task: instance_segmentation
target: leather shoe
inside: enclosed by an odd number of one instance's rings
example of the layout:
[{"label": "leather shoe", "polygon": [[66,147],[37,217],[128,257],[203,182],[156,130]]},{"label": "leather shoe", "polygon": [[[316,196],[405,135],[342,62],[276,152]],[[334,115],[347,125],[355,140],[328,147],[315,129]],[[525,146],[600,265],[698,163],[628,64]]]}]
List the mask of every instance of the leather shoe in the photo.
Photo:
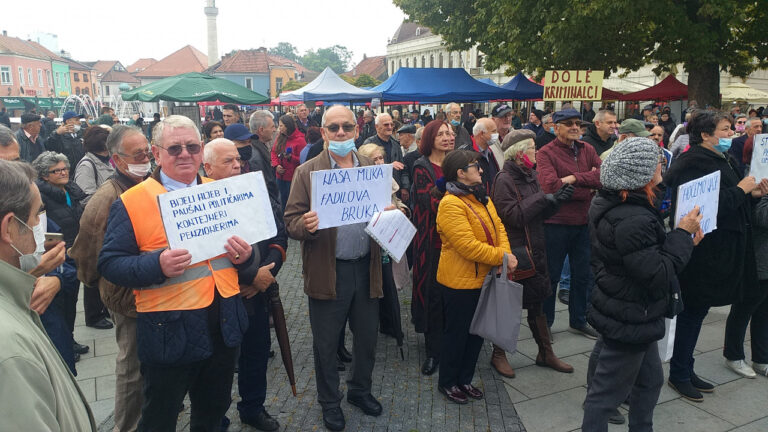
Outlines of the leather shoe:
[{"label": "leather shoe", "polygon": [[474,399],[478,400],[482,399],[484,395],[482,391],[470,384],[464,385],[459,385],[460,390],[470,397]]},{"label": "leather shoe", "polygon": [[269,432],[277,430],[280,426],[279,422],[267,413],[266,410],[261,410],[257,415],[252,417],[248,416],[240,415],[241,422],[262,431],[266,431]]},{"label": "leather shoe", "polygon": [[76,342],[74,342],[73,345],[73,349],[74,353],[79,354],[84,354],[88,352],[89,352],[89,346],[87,345],[83,345]]},{"label": "leather shoe", "polygon": [[345,420],[343,412],[340,407],[334,407],[336,408],[323,409],[323,421],[326,428],[332,431],[342,431],[345,427]]},{"label": "leather shoe", "polygon": [[421,369],[422,374],[428,376],[434,374],[438,368],[439,362],[436,358],[432,357],[428,357],[424,362]]},{"label": "leather shoe", "polygon": [[337,351],[337,354],[340,360],[345,363],[350,363],[352,360],[352,355],[342,344]]},{"label": "leather shoe", "polygon": [[95,323],[86,326],[98,329],[111,329],[115,325],[105,318],[103,318]]},{"label": "leather shoe", "polygon": [[561,290],[559,291],[558,292],[558,299],[562,304],[567,305],[569,304],[569,290]]},{"label": "leather shoe", "polygon": [[453,386],[449,388],[438,387],[438,389],[448,400],[457,404],[467,404],[468,400],[466,394],[457,386]]},{"label": "leather shoe", "polygon": [[82,356],[78,353],[74,353],[74,362],[76,363],[80,361],[81,357]]},{"label": "leather shoe", "polygon": [[377,416],[381,415],[382,411],[382,406],[370,393],[362,396],[355,396],[347,395],[347,402],[361,409],[364,414],[371,416]]}]

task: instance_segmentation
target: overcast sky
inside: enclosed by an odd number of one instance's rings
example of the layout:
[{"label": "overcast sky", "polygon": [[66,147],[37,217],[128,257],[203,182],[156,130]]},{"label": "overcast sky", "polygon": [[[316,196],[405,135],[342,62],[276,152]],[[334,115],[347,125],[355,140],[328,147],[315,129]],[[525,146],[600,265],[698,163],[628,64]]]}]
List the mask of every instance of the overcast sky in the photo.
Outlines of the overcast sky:
[{"label": "overcast sky", "polygon": [[[131,2],[111,2],[87,0],[70,3],[59,0],[37,0],[29,3],[16,2],[3,8],[0,26],[8,35],[25,39],[37,32],[58,34],[59,48],[69,51],[73,58],[80,61],[119,60],[126,66],[140,58],[151,57],[159,60],[189,43],[207,55],[206,18],[203,11],[206,2],[202,0],[162,0]],[[386,54],[386,44],[404,18],[404,13],[389,0],[291,0],[287,1],[265,0],[216,0],[219,11],[217,22],[219,57],[232,50],[274,46],[281,41],[290,42],[299,49],[300,56],[306,50],[326,47],[338,44],[345,46],[353,52],[353,64],[359,62],[364,54],[371,56]]]}]

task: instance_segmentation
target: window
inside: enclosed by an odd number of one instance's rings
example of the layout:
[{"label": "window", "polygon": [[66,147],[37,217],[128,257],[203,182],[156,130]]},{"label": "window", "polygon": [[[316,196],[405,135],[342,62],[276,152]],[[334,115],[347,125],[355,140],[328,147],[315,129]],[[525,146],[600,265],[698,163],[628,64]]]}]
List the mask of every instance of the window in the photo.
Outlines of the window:
[{"label": "window", "polygon": [[429,67],[432,68],[434,67],[434,55],[431,54],[430,57],[429,63]]},{"label": "window", "polygon": [[89,95],[89,89],[87,87],[82,89],[82,94],[87,95]]},{"label": "window", "polygon": [[247,78],[249,77],[245,78],[245,87],[249,89],[249,90],[253,90],[253,85],[252,78]]},{"label": "window", "polygon": [[108,96],[110,95],[110,89],[108,85],[106,85],[105,88],[105,95]]},{"label": "window", "polygon": [[439,55],[439,68],[443,68],[443,55],[441,52]]},{"label": "window", "polygon": [[406,60],[406,68],[410,67],[410,60],[408,57]]},{"label": "window", "polygon": [[44,87],[43,76],[42,69],[38,68],[37,71],[38,83],[39,87]]},{"label": "window", "polygon": [[483,57],[482,55],[478,53],[477,57],[476,66],[477,68],[481,68],[483,65],[483,61],[482,63]]},{"label": "window", "polygon": [[280,93],[283,86],[283,79],[281,78],[276,78],[275,86],[276,88],[276,93],[278,94]]},{"label": "window", "polygon": [[76,87],[75,90],[76,95],[80,95],[81,91],[80,93],[80,88],[78,87]]},{"label": "window", "polygon": [[83,82],[89,82],[88,73],[83,73]]},{"label": "window", "polygon": [[73,73],[74,80],[75,82],[79,82],[80,81],[79,76],[79,74],[77,73]]},{"label": "window", "polygon": [[56,88],[60,87],[60,72],[55,72],[55,86]]},{"label": "window", "polygon": [[13,85],[11,67],[9,66],[0,66],[0,84],[7,85]]},{"label": "window", "polygon": [[415,68],[418,67],[417,57],[414,57],[413,67]]},{"label": "window", "polygon": [[24,84],[24,72],[23,67],[18,67],[19,79],[19,83],[22,87]]},{"label": "window", "polygon": [[46,73],[47,83],[48,87],[51,87],[52,85],[51,71],[46,69]]},{"label": "window", "polygon": [[28,84],[30,87],[34,85],[34,79],[33,70],[30,68],[29,67],[27,71],[28,79]]},{"label": "window", "polygon": [[453,68],[453,56],[450,52],[448,55],[448,68]]},{"label": "window", "polygon": [[426,67],[426,57],[424,56],[422,56],[421,63],[421,67],[424,68]]}]

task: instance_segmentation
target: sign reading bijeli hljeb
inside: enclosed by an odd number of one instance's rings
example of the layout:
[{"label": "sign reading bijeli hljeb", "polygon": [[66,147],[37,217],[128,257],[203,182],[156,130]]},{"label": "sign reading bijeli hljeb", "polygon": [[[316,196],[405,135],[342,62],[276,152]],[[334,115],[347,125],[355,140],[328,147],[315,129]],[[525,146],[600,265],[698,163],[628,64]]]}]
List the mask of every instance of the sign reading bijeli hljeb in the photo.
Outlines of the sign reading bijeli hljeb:
[{"label": "sign reading bijeli hljeb", "polygon": [[768,134],[756,134],[753,139],[753,150],[750,168],[750,175],[755,176],[755,181],[759,183],[763,179],[768,177]]},{"label": "sign reading bijeli hljeb", "polygon": [[262,172],[257,171],[170,192],[157,196],[168,243],[171,249],[187,249],[192,256],[192,264],[214,257],[226,252],[224,247],[230,237],[236,234],[250,244],[274,237],[277,231],[265,182]]},{"label": "sign reading bijeli hljeb", "polygon": [[675,226],[679,225],[680,220],[696,206],[698,205],[702,218],[700,222],[700,226],[704,234],[714,231],[717,227],[717,218],[719,202],[720,176],[720,170],[678,186],[675,217]]},{"label": "sign reading bijeli hljeb", "polygon": [[335,227],[357,223],[368,222],[374,214],[381,211],[391,203],[392,186],[392,164],[364,166],[345,169],[335,169],[315,171],[311,173],[311,209],[317,213],[320,229]]},{"label": "sign reading bijeli hljeb", "polygon": [[602,96],[602,88],[604,71],[582,70],[549,70],[545,72],[543,100],[548,101],[593,100],[601,100]]}]

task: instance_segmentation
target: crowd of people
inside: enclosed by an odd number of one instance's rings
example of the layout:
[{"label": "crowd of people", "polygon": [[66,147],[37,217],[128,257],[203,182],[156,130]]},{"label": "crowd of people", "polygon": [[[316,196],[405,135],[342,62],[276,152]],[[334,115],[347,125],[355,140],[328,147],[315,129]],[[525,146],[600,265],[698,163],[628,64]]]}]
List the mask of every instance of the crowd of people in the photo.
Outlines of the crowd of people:
[{"label": "crowd of people", "polygon": [[[0,359],[8,421],[19,430],[96,430],[92,414],[75,380],[77,357],[89,349],[72,338],[78,292],[83,283],[86,324],[96,328],[116,328],[115,430],[174,430],[186,394],[191,398],[191,430],[225,430],[236,366],[240,399],[237,406],[241,422],[269,432],[281,426],[265,409],[270,344],[268,292],[278,289],[275,278],[285,261],[289,237],[301,243],[303,287],[308,300],[317,396],[327,429],[345,429],[339,373],[349,367],[345,399],[368,416],[380,416],[383,408],[372,392],[378,333],[395,336],[401,324],[382,303],[402,286],[402,274],[411,275],[410,322],[424,337],[423,375],[439,374],[437,391],[458,405],[485,397],[473,378],[484,339],[469,332],[486,275],[508,262],[507,277],[520,283],[527,324],[539,349],[534,364],[568,374],[575,368],[556,356],[552,331],[556,300],[568,304],[568,330],[596,341],[588,366],[582,430],[605,431],[608,423],[625,423],[617,408],[627,402],[631,430],[652,430],[653,410],[664,380],[657,342],[665,336],[665,318],[677,317],[668,385],[688,400],[699,401],[716,387],[695,375],[693,354],[702,324],[711,306],[732,305],[726,326],[723,351],[725,366],[748,379],[768,373],[768,181],[748,175],[754,138],[768,123],[762,114],[690,109],[679,126],[669,106],[646,105],[638,117],[619,120],[615,112],[582,103],[580,112],[567,103],[558,111],[531,109],[523,114],[504,102],[493,106],[488,116],[452,102],[436,112],[354,112],[342,105],[311,111],[303,103],[280,117],[265,109],[245,114],[236,104],[214,109],[199,130],[194,121],[177,115],[122,126],[107,107],[94,125],[74,112],[64,112],[61,125],[47,125],[38,114],[24,114],[17,133],[0,124],[0,318],[6,323],[0,335],[6,349]],[[169,248],[157,199],[163,193],[256,171],[263,172],[277,235],[253,245],[231,235],[222,254],[195,264],[188,250]],[[397,265],[365,231],[366,222],[321,229],[311,201],[311,172],[391,163],[392,202],[385,210],[402,211],[418,229],[406,257]],[[716,231],[703,234],[698,207],[675,223],[677,186],[717,171],[721,174]],[[498,375],[516,377],[503,348],[494,344],[490,361]],[[751,363],[746,360],[743,341],[751,321]],[[353,335],[351,352],[344,346],[347,325]]]}]

